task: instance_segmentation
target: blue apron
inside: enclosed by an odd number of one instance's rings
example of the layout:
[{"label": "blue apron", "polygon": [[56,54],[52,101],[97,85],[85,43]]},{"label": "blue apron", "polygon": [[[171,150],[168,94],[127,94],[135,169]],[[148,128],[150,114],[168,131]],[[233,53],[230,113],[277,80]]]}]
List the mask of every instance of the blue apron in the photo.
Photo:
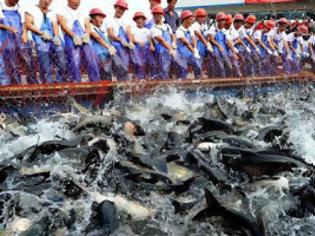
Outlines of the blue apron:
[{"label": "blue apron", "polygon": [[[75,46],[72,38],[68,35],[66,33],[64,37],[65,41],[66,53],[68,58],[68,62],[70,67],[72,79],[75,82],[81,82],[81,74],[80,70],[81,60],[83,60],[82,65],[86,65],[86,69],[88,74],[89,79],[91,82],[100,81],[100,76],[97,61],[95,53],[92,48],[91,44],[84,44],[80,46]],[[77,36],[82,37],[85,33],[81,25],[80,24],[79,20],[75,20],[72,27],[72,30]]]},{"label": "blue apron", "polygon": [[[202,60],[204,60],[204,59],[207,55],[208,51],[207,50],[207,46],[203,44],[203,43],[198,37],[197,43],[197,47]],[[199,32],[204,36],[202,37],[206,38],[206,29],[202,30]]]},{"label": "blue apron", "polygon": [[222,48],[223,46],[224,51],[223,56],[221,53],[218,47],[214,46],[214,55],[217,57],[227,56],[228,48],[227,44],[226,43],[226,36],[224,32],[220,31],[217,28],[217,33],[216,33],[214,38],[218,43]]},{"label": "blue apron", "polygon": [[145,23],[145,28],[149,29],[153,29],[152,28],[154,25],[154,21],[152,18],[151,20]]},{"label": "blue apron", "polygon": [[[128,48],[124,47],[121,42],[115,41],[113,41],[112,44],[116,49],[117,50],[117,54],[120,58],[122,62],[125,69],[126,70],[128,71],[130,62],[130,57]],[[118,37],[126,42],[128,42],[129,41],[126,32],[122,26],[120,26],[119,29]]]},{"label": "blue apron", "polygon": [[[169,52],[168,49],[158,42],[155,45],[155,50],[158,64],[158,68],[156,72],[159,78],[164,80],[169,79],[169,75],[170,67],[172,63],[172,57]],[[169,26],[168,25],[166,30],[157,27],[158,29],[162,31],[162,36],[165,41],[169,44],[171,45],[172,43],[172,39]]]}]

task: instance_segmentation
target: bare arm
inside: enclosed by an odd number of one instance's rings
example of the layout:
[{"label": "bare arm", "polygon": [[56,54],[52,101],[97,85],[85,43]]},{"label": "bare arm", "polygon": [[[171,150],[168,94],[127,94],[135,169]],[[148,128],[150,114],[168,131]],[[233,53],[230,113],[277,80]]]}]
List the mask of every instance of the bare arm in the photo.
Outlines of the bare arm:
[{"label": "bare arm", "polygon": [[53,32],[54,36],[59,36],[59,26],[57,22],[53,22],[52,25],[53,23]]},{"label": "bare arm", "polygon": [[156,36],[155,39],[167,49],[169,50],[173,50],[172,49],[171,45],[170,45],[166,42],[162,36]]},{"label": "bare arm", "polygon": [[131,27],[129,26],[126,27],[126,32],[129,42],[133,42],[134,40],[133,35],[131,31]]},{"label": "bare arm", "polygon": [[252,46],[252,47],[257,48],[257,46],[254,41],[253,38],[247,35],[243,38]]},{"label": "bare arm", "polygon": [[198,32],[200,31],[195,31],[195,34],[202,43],[203,43],[206,47],[208,42],[207,41],[202,34],[203,33]]},{"label": "bare arm", "polygon": [[57,15],[58,22],[65,34],[66,34],[73,38],[74,36],[75,38],[75,33],[68,27],[66,23],[66,19],[62,16],[61,15]]},{"label": "bare arm", "polygon": [[110,48],[110,45],[105,42],[100,35],[95,32],[91,32],[90,34],[91,38],[95,39],[96,41],[104,47],[108,49]]},{"label": "bare arm", "polygon": [[119,37],[114,34],[113,29],[114,28],[108,28],[107,30],[109,38],[113,41],[122,42],[122,41]]},{"label": "bare arm", "polygon": [[34,26],[34,20],[33,16],[27,13],[25,13],[25,24],[27,29],[36,34],[41,35],[44,33],[38,29],[38,28]]},{"label": "bare arm", "polygon": [[179,40],[192,52],[194,52],[194,48],[185,37],[179,38]]}]

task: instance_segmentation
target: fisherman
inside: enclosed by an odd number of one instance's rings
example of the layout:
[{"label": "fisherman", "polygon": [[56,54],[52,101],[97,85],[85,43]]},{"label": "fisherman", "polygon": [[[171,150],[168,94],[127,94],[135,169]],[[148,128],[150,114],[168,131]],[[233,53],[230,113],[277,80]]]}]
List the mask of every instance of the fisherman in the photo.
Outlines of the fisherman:
[{"label": "fisherman", "polygon": [[164,11],[162,7],[158,5],[153,8],[152,11],[153,16],[155,25],[151,30],[152,38],[154,39],[155,49],[156,62],[157,66],[155,71],[156,71],[154,78],[162,79],[165,80],[170,78],[169,74],[171,65],[172,65],[173,59],[176,55],[176,48],[177,48],[175,35],[173,33],[171,27],[167,24],[163,23],[164,17]]},{"label": "fisherman", "polygon": [[263,29],[262,30],[258,30],[255,32],[253,37],[260,49],[261,60],[260,62],[262,65],[264,69],[264,75],[273,75],[276,73],[277,67],[275,63],[275,59],[279,57],[279,55],[277,51],[273,41],[271,37],[272,30],[273,30],[275,26],[275,22],[270,20],[266,20],[268,21],[264,21]]},{"label": "fisherman", "polygon": [[19,66],[20,65],[19,61],[25,67],[26,79],[27,83],[37,83],[36,78],[34,67],[34,60],[32,54],[31,45],[28,39],[27,34],[27,30],[25,24],[25,16],[21,9],[19,5],[19,0],[0,0],[0,40],[2,43],[3,54],[2,55],[4,63],[2,67],[1,71],[5,70],[6,73],[2,72],[2,76],[1,85],[9,85],[13,83],[20,84],[21,82],[21,78]]},{"label": "fisherman", "polygon": [[[108,34],[108,35],[117,51],[117,54],[120,58],[122,62],[121,68],[124,70],[124,74],[128,73],[130,64],[130,50],[133,50],[135,47],[134,43],[133,43],[130,25],[122,18],[126,10],[128,10],[128,3],[124,0],[117,0],[114,5],[115,12],[113,18],[106,21],[105,24]],[[128,80],[129,78],[128,76],[120,79],[124,80]]]},{"label": "fisherman", "polygon": [[[97,8],[92,8],[89,14],[91,26],[91,32],[90,34],[94,49],[98,57],[98,62],[100,70],[100,76],[101,80],[112,80],[112,69],[115,64],[121,64],[120,60],[116,55],[116,50],[111,44],[107,34],[105,30],[103,30],[103,24],[105,16],[107,15]],[[120,77],[120,74],[115,74],[119,81]],[[126,74],[122,76],[128,76]],[[117,62],[118,59],[118,63]]]},{"label": "fisherman", "polygon": [[[146,18],[145,27],[149,29],[150,29],[154,26],[154,22],[152,14],[151,14]],[[149,0],[150,8],[150,12],[152,11],[153,7],[157,6],[157,5],[161,4],[162,0]]]},{"label": "fisherman", "polygon": [[89,80],[92,82],[99,81],[100,77],[99,70],[97,62],[97,57],[94,51],[90,41],[89,30],[90,32],[90,25],[89,21],[85,15],[84,15],[80,6],[80,0],[68,0],[68,5],[63,9],[61,13],[57,15],[58,21],[62,29],[64,34],[65,46],[65,50],[67,57],[69,69],[71,71],[71,75],[72,81],[77,83],[81,82],[81,66],[84,66],[87,71]]},{"label": "fisherman", "polygon": [[293,59],[291,65],[292,72],[297,73],[299,73],[301,70],[302,63],[301,62],[302,55],[305,55],[303,41],[302,35],[307,35],[308,33],[308,29],[306,26],[302,25],[301,25],[296,28],[295,28],[294,32],[292,32],[287,36],[288,40],[288,44],[289,46],[292,59]]},{"label": "fisherman", "polygon": [[[308,46],[309,60],[310,58],[313,73],[315,74],[315,27],[313,27],[315,26],[311,27],[310,32],[311,30],[311,34],[310,37],[308,41]],[[306,40],[306,38],[304,35],[303,39]]]},{"label": "fisherman", "polygon": [[229,54],[229,50],[227,42],[225,24],[227,17],[227,15],[223,12],[219,12],[216,16],[216,24],[211,27],[209,31],[210,38],[210,42],[212,43],[214,51],[213,56],[214,54],[214,60],[212,66],[211,64],[211,69],[212,69],[215,76],[218,77],[227,77],[232,74],[232,65],[230,61]]},{"label": "fisherman", "polygon": [[39,0],[39,4],[29,8],[26,12],[25,19],[25,23],[28,30],[32,32],[32,36],[34,41],[37,53],[39,65],[40,79],[42,83],[53,83],[53,67],[55,64],[56,74],[56,82],[66,81],[67,79],[66,59],[63,47],[63,43],[59,35],[59,26],[57,22],[56,13],[52,10],[50,8],[52,0]]},{"label": "fisherman", "polygon": [[200,79],[201,77],[201,58],[199,54],[199,51],[197,47],[197,43],[195,37],[194,31],[191,27],[194,19],[194,16],[192,12],[188,10],[184,10],[181,14],[180,18],[182,25],[177,29],[176,33],[177,43],[178,47],[177,50],[179,54],[179,57],[177,61],[180,67],[179,78],[186,79],[188,74],[188,67],[191,66],[194,72],[195,78]]},{"label": "fisherman", "polygon": [[227,14],[227,15],[225,23],[226,35],[226,42],[228,47],[229,53],[229,58],[231,62],[233,70],[232,69],[232,74],[229,75],[229,77],[233,76],[234,77],[242,77],[242,75],[240,67],[239,54],[239,49],[237,48],[245,48],[245,46],[242,40],[240,39],[238,31],[236,30],[232,24],[233,22],[233,18],[231,14]]},{"label": "fisherman", "polygon": [[174,33],[174,35],[177,29],[180,25],[180,19],[178,14],[175,10],[175,7],[177,3],[177,0],[167,0],[167,7],[164,9],[165,15],[164,14],[165,19],[165,23],[169,25]]},{"label": "fisherman", "polygon": [[208,40],[208,36],[207,34],[208,28],[206,24],[206,20],[207,14],[206,10],[202,8],[200,8],[195,11],[195,17],[196,21],[193,23],[191,27],[194,32],[195,35],[197,40],[197,46],[201,60],[201,64],[203,65],[206,58],[208,54],[212,54],[213,53],[213,49],[211,44]]},{"label": "fisherman", "polygon": [[271,37],[274,42],[276,48],[281,58],[282,64],[281,62],[283,69],[284,73],[289,74],[291,73],[291,63],[293,59],[292,59],[289,48],[287,35],[286,32],[286,28],[289,24],[286,18],[280,18],[277,23],[278,27],[273,30],[271,34]]},{"label": "fisherman", "polygon": [[155,49],[151,37],[151,31],[147,28],[144,27],[145,22],[146,18],[143,12],[135,12],[133,19],[136,23],[136,27],[132,28],[133,40],[135,45],[135,49],[131,53],[131,57],[133,62],[135,66],[135,77],[140,80],[145,79],[147,74],[153,76],[154,64],[155,63],[154,58],[153,52]]},{"label": "fisherman", "polygon": [[234,17],[234,28],[238,31],[240,39],[243,43],[242,45],[237,45],[240,47],[237,47],[239,51],[239,56],[242,61],[243,69],[243,73],[246,77],[250,76],[261,75],[262,74],[260,65],[259,61],[260,51],[253,39],[254,30],[253,27],[256,22],[256,16],[250,14],[245,20],[243,15],[237,13]]}]

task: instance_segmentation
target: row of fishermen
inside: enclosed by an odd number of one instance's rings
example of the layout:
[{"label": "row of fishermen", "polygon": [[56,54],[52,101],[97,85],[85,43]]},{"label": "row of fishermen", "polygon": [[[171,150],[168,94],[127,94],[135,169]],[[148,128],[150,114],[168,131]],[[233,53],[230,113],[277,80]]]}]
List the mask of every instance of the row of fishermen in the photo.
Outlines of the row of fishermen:
[{"label": "row of fishermen", "polygon": [[[180,16],[181,24],[174,33],[169,25],[164,23],[164,10],[160,5],[154,6],[152,10],[152,19],[148,20],[142,12],[137,12],[134,16],[135,26],[131,28],[131,23],[123,20],[123,16],[128,7],[126,0],[118,0],[114,5],[115,13],[113,18],[104,20],[106,16],[100,9],[92,9],[87,20],[80,7],[80,1],[74,0],[68,0],[68,5],[63,11],[57,14],[49,8],[53,0],[39,0],[39,4],[26,11],[25,15],[21,14],[17,0],[0,0],[0,44],[2,52],[0,58],[0,85],[9,85],[13,83],[21,83],[21,70],[18,66],[20,61],[25,65],[27,83],[37,83],[35,69],[35,64],[39,65],[40,83],[65,82],[81,82],[82,67],[87,73],[90,81],[98,81],[104,79],[112,79],[112,74],[119,80],[129,80],[129,67],[133,65],[135,79],[169,79],[174,73],[177,78],[186,79],[191,67],[196,78],[201,78],[203,69],[207,71],[209,77],[234,77],[276,75],[279,63],[287,74],[299,72],[302,68],[303,63],[310,62],[314,67],[315,51],[315,32],[310,36],[308,30],[305,26],[298,27],[294,32],[287,34],[288,21],[283,18],[277,21],[265,21],[261,30],[256,29],[256,19],[255,15],[249,15],[246,19],[240,14],[233,16],[221,12],[216,15],[216,23],[209,28],[206,23],[208,13],[203,9],[196,9],[195,14],[187,10],[183,11]],[[37,54],[38,63],[34,63],[31,46],[31,42],[27,38],[27,31],[31,31]],[[64,33],[62,38],[59,33],[59,25]]]}]

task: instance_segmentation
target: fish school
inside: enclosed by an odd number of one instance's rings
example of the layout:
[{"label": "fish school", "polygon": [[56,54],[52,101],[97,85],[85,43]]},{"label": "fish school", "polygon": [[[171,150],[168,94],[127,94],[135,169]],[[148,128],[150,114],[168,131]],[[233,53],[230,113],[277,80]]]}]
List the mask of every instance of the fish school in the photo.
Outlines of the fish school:
[{"label": "fish school", "polygon": [[[151,14],[147,15],[140,11],[136,12],[130,20],[124,17],[131,1],[125,0],[117,0],[113,5],[114,17],[107,16],[106,9],[92,8],[87,16],[82,9],[80,0],[64,0],[68,5],[57,13],[51,9],[52,0],[38,0],[38,3],[25,9],[20,8],[19,0],[0,0],[0,86],[28,84],[77,83],[86,81],[93,82],[103,81],[152,80],[219,78],[242,78],[298,74],[303,70],[315,71],[315,27],[312,18],[297,23],[290,19],[272,14],[269,19],[260,19],[257,14],[248,12],[241,14],[246,9],[253,9],[252,6],[286,4],[296,4],[294,0],[224,0],[216,1],[194,0],[149,0]],[[160,4],[167,4],[165,8]],[[213,9],[218,9],[214,14]]]}]

